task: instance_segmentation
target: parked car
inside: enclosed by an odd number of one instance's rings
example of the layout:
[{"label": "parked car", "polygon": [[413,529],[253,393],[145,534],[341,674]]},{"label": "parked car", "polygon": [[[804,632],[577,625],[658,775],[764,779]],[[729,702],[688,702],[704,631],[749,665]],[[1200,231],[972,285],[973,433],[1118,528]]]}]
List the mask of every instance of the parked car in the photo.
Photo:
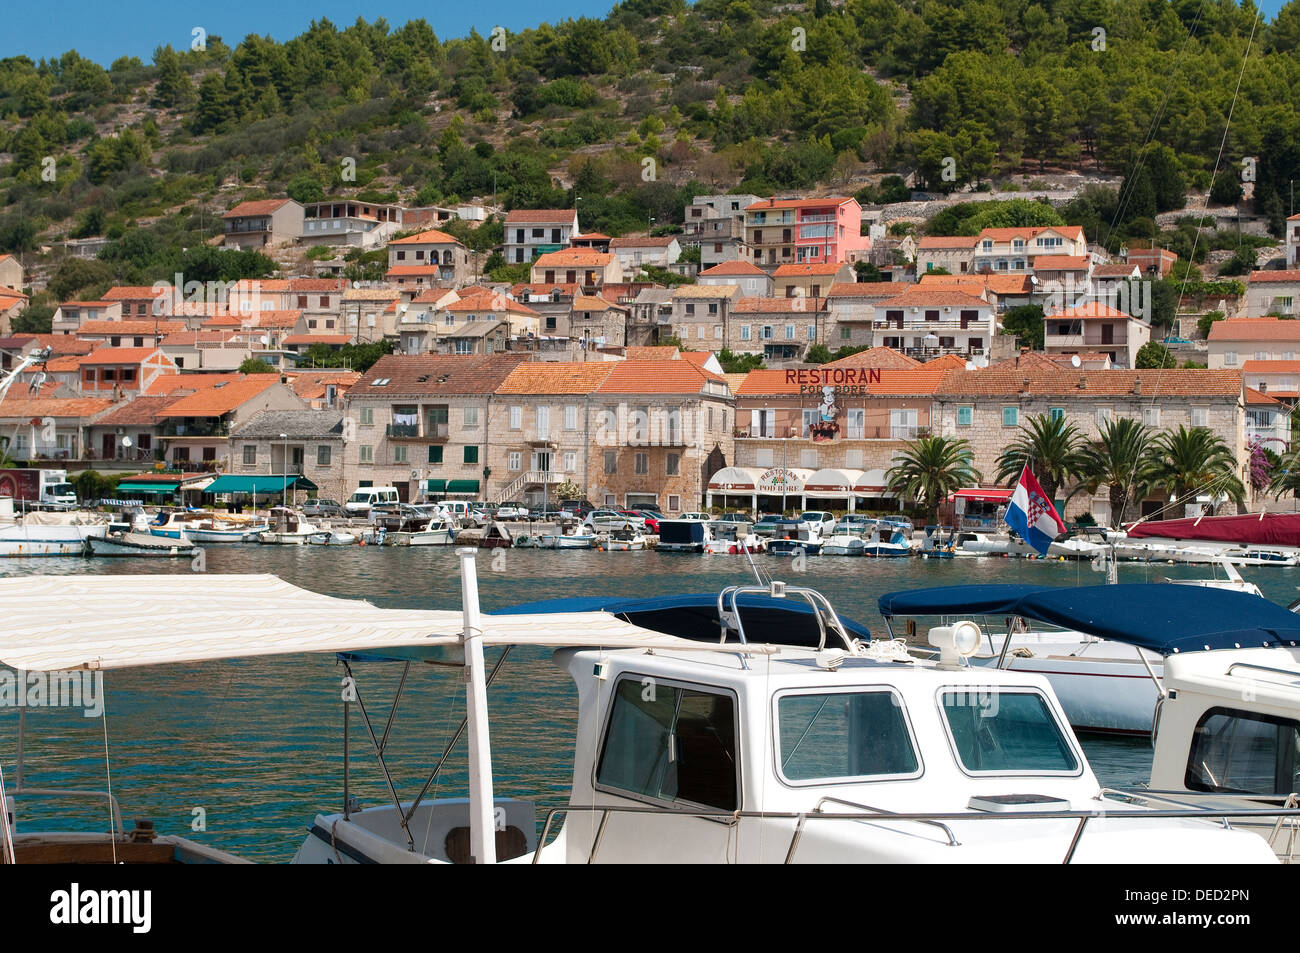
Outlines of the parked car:
[{"label": "parked car", "polygon": [[583,519],[596,508],[587,500],[566,500],[561,502],[561,509],[579,519]]},{"label": "parked car", "polygon": [[730,512],[725,512],[714,519],[713,522],[726,523],[754,523],[749,514],[741,511],[732,511]]},{"label": "parked car", "polygon": [[643,520],[646,530],[653,534],[657,534],[659,529],[659,521],[662,517],[652,511],[644,510],[625,510],[619,511],[629,516],[638,517]]},{"label": "parked car", "polygon": [[349,515],[364,515],[368,514],[372,506],[380,504],[397,503],[401,500],[395,487],[386,487],[359,487],[344,505],[345,512]]},{"label": "parked car", "polygon": [[832,535],[837,522],[832,512],[824,511],[804,511],[798,518],[801,526],[817,532],[821,538],[826,538]]},{"label": "parked car", "polygon": [[528,506],[524,502],[511,501],[502,503],[496,508],[495,518],[501,520],[516,520],[528,518],[529,510]]},{"label": "parked car", "polygon": [[645,530],[644,520],[640,516],[626,514],[620,511],[609,509],[598,509],[589,513],[583,522],[584,526],[589,527],[599,532],[607,531],[613,529],[631,528]]},{"label": "parked car", "polygon": [[302,511],[305,516],[314,517],[341,517],[345,514],[342,507],[337,501],[326,499],[315,498],[307,500],[303,505]]},{"label": "parked car", "polygon": [[752,531],[756,536],[770,537],[774,536],[777,526],[783,519],[781,515],[777,514],[764,514],[758,521],[753,524]]},{"label": "parked car", "polygon": [[529,517],[534,520],[545,521],[555,521],[561,519],[566,515],[559,505],[554,503],[547,503],[543,504],[538,504],[529,509]]}]

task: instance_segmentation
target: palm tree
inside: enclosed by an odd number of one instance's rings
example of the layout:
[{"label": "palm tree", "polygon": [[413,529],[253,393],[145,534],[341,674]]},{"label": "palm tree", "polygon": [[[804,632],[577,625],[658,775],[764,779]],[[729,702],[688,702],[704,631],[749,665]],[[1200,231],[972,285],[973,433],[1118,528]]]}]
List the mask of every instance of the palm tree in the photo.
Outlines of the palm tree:
[{"label": "palm tree", "polygon": [[997,481],[1014,482],[1027,464],[1042,487],[1048,499],[1054,501],[1059,488],[1080,473],[1083,465],[1082,438],[1074,424],[1066,422],[1063,416],[1055,417],[1044,414],[1028,418],[1027,425],[1022,425],[1018,436],[997,459]]},{"label": "palm tree", "polygon": [[1102,484],[1108,487],[1112,525],[1121,526],[1125,510],[1136,492],[1141,497],[1144,486],[1142,477],[1146,471],[1153,433],[1142,423],[1134,418],[1122,417],[1110,420],[1102,427],[1098,442],[1083,448],[1081,473],[1087,490],[1092,495]]},{"label": "palm tree", "polygon": [[1176,501],[1182,500],[1184,516],[1189,498],[1199,489],[1226,493],[1240,506],[1244,505],[1245,488],[1237,473],[1238,466],[1236,455],[1225,441],[1207,428],[1180,425],[1178,430],[1161,432],[1151,444],[1149,460],[1142,476],[1146,484],[1172,494]]},{"label": "palm tree", "polygon": [[938,436],[930,436],[907,442],[903,450],[892,458],[893,465],[886,474],[888,490],[924,505],[930,524],[937,523],[939,504],[952,493],[964,486],[976,485],[983,477],[972,465],[973,452],[968,440]]}]

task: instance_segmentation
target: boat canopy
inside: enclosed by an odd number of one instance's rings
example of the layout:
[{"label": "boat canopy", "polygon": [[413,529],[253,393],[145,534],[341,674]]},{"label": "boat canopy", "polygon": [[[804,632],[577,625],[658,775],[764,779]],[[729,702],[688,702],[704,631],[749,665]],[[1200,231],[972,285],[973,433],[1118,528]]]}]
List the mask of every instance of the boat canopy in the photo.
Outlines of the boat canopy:
[{"label": "boat canopy", "polygon": [[1216,588],[1143,583],[1078,587],[1053,587],[1006,585],[973,585],[889,593],[877,600],[882,616],[987,614],[1017,616],[1104,638],[1120,641],[1166,655],[1191,651],[1253,647],[1300,646],[1300,616],[1256,595]]},{"label": "boat canopy", "polygon": [[[633,599],[611,596],[591,596],[553,599],[530,603],[495,611],[492,615],[592,612],[605,612],[643,628],[687,639],[718,642],[720,634],[716,593],[687,593]],[[744,593],[738,599],[742,622],[748,642],[782,645],[817,646],[820,634],[812,607],[801,599],[794,597],[777,598],[757,593]],[[841,615],[840,620],[851,638],[867,641],[871,636],[867,626]],[[735,636],[729,632],[728,641],[735,642]]]},{"label": "boat canopy", "polygon": [[[389,658],[382,650],[405,647],[413,650],[392,657],[440,657],[463,641],[464,617],[461,611],[380,608],[364,601],[327,596],[296,587],[271,574],[188,574],[27,576],[0,579],[0,615],[7,621],[0,635],[0,662],[17,669],[35,671],[112,669],[246,657],[318,652],[361,652]],[[480,616],[483,645],[535,645],[554,649],[570,647],[716,650],[719,645],[686,640],[646,630],[603,611],[575,613]],[[767,654],[771,645],[731,646],[726,651]]]},{"label": "boat canopy", "polygon": [[1154,520],[1129,526],[1126,531],[1129,538],[1159,538],[1225,542],[1243,545],[1300,546],[1300,514],[1253,514],[1203,517],[1167,520]]}]

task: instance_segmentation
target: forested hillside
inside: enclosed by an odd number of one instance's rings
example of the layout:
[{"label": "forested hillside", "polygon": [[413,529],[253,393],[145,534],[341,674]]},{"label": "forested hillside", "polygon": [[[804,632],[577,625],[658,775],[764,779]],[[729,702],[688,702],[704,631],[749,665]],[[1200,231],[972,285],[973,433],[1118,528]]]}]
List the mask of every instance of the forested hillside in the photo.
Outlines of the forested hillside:
[{"label": "forested hillside", "polygon": [[1300,0],[1291,1],[1271,23],[1228,0],[858,0],[776,4],[761,0],[626,0],[602,20],[578,19],[525,31],[444,40],[423,20],[395,28],[381,20],[340,29],[324,20],[289,42],[209,37],[204,50],[158,48],[150,64],[125,56],[105,68],[74,53],[39,63],[20,57],[0,61],[0,251],[31,250],[41,240],[107,234],[101,278],[140,283],[168,276],[220,229],[220,214],[242,199],[288,194],[300,200],[337,194],[421,204],[492,199],[511,207],[580,206],[583,226],[615,234],[678,222],[692,193],[853,188],[864,200],[880,199],[879,175],[912,172],[930,190],[971,189],[1012,171],[1103,171],[1128,176],[1120,196],[1090,198],[1104,227],[1180,207],[1184,190],[1212,186],[1224,203],[1240,195],[1241,158],[1255,156],[1254,207],[1279,233],[1300,171]]}]

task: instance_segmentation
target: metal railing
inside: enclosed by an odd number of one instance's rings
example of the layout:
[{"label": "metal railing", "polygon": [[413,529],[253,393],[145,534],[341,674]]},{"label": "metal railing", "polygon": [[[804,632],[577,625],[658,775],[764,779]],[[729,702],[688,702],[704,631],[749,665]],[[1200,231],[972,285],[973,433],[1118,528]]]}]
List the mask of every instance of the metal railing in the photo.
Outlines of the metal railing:
[{"label": "metal railing", "polygon": [[[610,817],[616,815],[657,815],[714,820],[736,825],[741,819],[794,820],[795,826],[783,863],[792,863],[808,822],[821,820],[896,823],[915,822],[940,828],[947,838],[946,847],[962,846],[948,825],[952,822],[1049,820],[1077,822],[1061,864],[1072,863],[1089,821],[1098,820],[1164,820],[1171,819],[1217,821],[1225,829],[1232,829],[1229,818],[1277,819],[1278,830],[1284,822],[1300,825],[1300,809],[1289,807],[1254,809],[1208,809],[1195,807],[1150,810],[1028,811],[993,813],[977,811],[957,812],[912,812],[900,813],[871,809],[849,812],[825,812],[820,809],[827,803],[853,804],[824,797],[812,811],[681,810],[669,808],[608,805],[572,805],[549,810],[531,862],[539,863],[557,816],[583,813],[600,815],[600,821],[586,863],[594,863]],[[1140,800],[1147,797],[1146,793],[1106,792]]]}]

